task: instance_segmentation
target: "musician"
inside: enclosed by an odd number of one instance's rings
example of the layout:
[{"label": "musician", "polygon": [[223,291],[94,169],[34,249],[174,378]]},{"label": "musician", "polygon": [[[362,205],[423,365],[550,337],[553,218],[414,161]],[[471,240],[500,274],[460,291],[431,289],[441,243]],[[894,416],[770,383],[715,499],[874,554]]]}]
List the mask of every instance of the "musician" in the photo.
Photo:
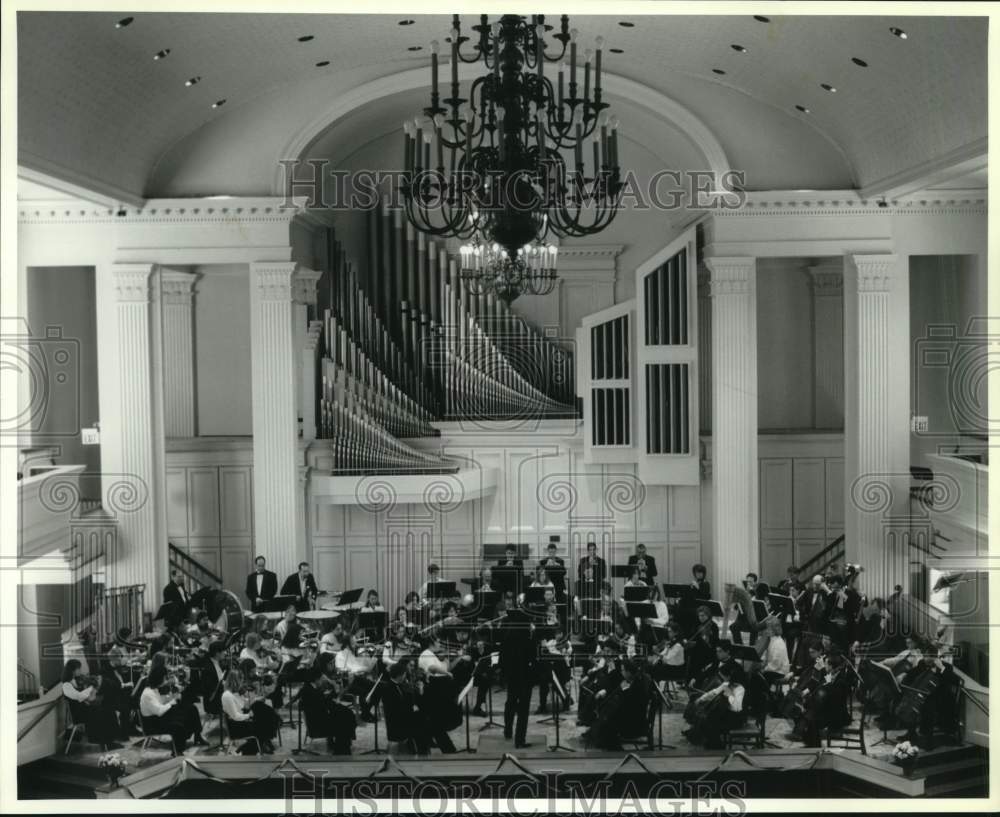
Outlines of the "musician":
[{"label": "musician", "polygon": [[[754,629],[750,625],[748,617],[748,611],[743,609],[743,605],[737,601],[738,613],[736,619],[730,626],[730,635],[733,642],[738,644],[743,643],[742,634],[747,633],[753,635]],[[757,574],[750,572],[746,576],[742,583],[752,599],[755,595],[759,579]]]},{"label": "musician", "polygon": [[[794,681],[785,697],[781,707],[782,716],[795,722],[799,723],[807,700],[819,686],[826,671],[826,665],[821,643],[817,640],[810,640],[806,646],[807,659],[804,667],[797,674]],[[802,734],[793,730],[789,737],[796,740],[803,740]]]},{"label": "musician", "polygon": [[397,663],[407,658],[409,654],[409,650],[405,643],[405,626],[398,623],[389,626],[388,638],[382,650],[381,659],[383,666],[388,670]]},{"label": "musician", "polygon": [[593,662],[586,670],[580,685],[580,699],[577,714],[577,726],[591,727],[596,719],[600,697],[598,692],[610,690],[620,683],[622,677],[618,664],[618,658],[620,646],[613,638],[607,638],[597,643]]},{"label": "musician", "polygon": [[177,754],[184,752],[189,738],[193,737],[196,745],[207,745],[201,734],[201,721],[197,711],[193,704],[181,702],[181,691],[171,683],[166,667],[157,665],[150,672],[147,683],[141,694],[139,708],[145,735],[169,733],[172,737]]},{"label": "musician", "polygon": [[526,742],[527,722],[530,710],[531,691],[536,674],[537,649],[532,636],[532,628],[527,622],[505,620],[500,629],[500,664],[507,686],[507,697],[504,710],[504,737],[509,740],[513,737],[515,748],[524,748],[530,745]]},{"label": "musician", "polygon": [[648,586],[646,581],[642,577],[640,567],[636,564],[632,564],[629,576],[625,583],[624,587],[637,587]]},{"label": "musician", "polygon": [[[409,591],[404,598],[404,608],[408,615],[408,621],[412,622],[416,620],[416,615],[422,609],[423,605],[421,594],[415,591]],[[426,587],[426,582],[424,586]]]},{"label": "musician", "polygon": [[[270,754],[274,752],[273,741],[280,725],[280,718],[267,703],[252,696],[248,699],[244,694],[248,686],[240,670],[232,670],[226,674],[221,701],[222,710],[226,719],[227,730],[230,737],[237,739],[255,737],[261,754]],[[241,749],[241,754],[249,754],[253,753],[249,740]]]},{"label": "musician", "polygon": [[447,733],[441,726],[439,721],[432,719],[418,708],[419,692],[417,685],[408,678],[408,661],[399,661],[388,670],[389,680],[383,686],[381,698],[386,724],[386,733],[388,741],[402,743],[410,751],[423,755],[429,754],[431,743],[435,744],[445,753],[455,753],[455,747]]},{"label": "musician", "polygon": [[729,663],[722,663],[717,669],[719,684],[708,690],[696,699],[694,708],[685,712],[685,717],[693,725],[682,733],[690,742],[702,744],[706,749],[723,749],[721,737],[723,732],[740,726],[745,718],[743,707],[745,689],[741,683],[734,667]]},{"label": "musician", "polygon": [[270,601],[277,593],[277,577],[275,573],[266,569],[266,560],[264,556],[257,556],[254,563],[255,571],[247,576],[245,594],[250,602],[251,610],[257,610],[264,606],[264,603]]},{"label": "musician", "polygon": [[692,566],[692,579],[690,583],[691,591],[681,597],[676,609],[676,613],[682,629],[686,633],[692,631],[698,625],[697,614],[697,608],[703,602],[711,599],[711,587],[706,578],[708,569],[701,563]]},{"label": "musician", "polygon": [[790,664],[787,645],[783,636],[781,622],[774,618],[768,618],[767,623],[768,640],[763,657],[763,666],[761,670],[764,678],[772,683],[785,678],[790,673]]},{"label": "musician", "polygon": [[839,729],[851,722],[851,714],[848,709],[848,703],[850,691],[850,675],[843,652],[835,647],[826,657],[826,671],[814,693],[806,697],[800,722],[796,725],[796,731],[802,735],[806,747],[820,747],[820,735],[823,730]]},{"label": "musician", "polygon": [[365,604],[360,608],[360,612],[384,612],[384,608],[380,603],[378,591],[374,589],[370,589],[367,594]]},{"label": "musician", "polygon": [[715,654],[715,647],[719,640],[719,628],[712,617],[710,608],[701,605],[697,610],[698,624],[693,634],[686,640],[684,645],[688,663],[688,678],[690,682],[704,671],[711,663]]},{"label": "musician", "polygon": [[830,590],[821,574],[816,574],[812,579],[810,586],[798,597],[797,604],[801,620],[807,630],[816,633],[825,633],[829,609]]},{"label": "musician", "polygon": [[789,595],[790,586],[799,584],[798,579],[799,568],[793,565],[786,568],[786,576],[778,583],[776,592],[783,595]]},{"label": "musician", "polygon": [[268,671],[277,671],[280,667],[280,661],[275,654],[263,651],[260,636],[256,633],[250,633],[246,634],[244,646],[239,655],[240,662],[250,659],[257,669]]},{"label": "musician", "polygon": [[75,723],[84,724],[88,741],[102,746],[102,752],[123,747],[115,741],[119,731],[119,725],[112,701],[105,699],[101,691],[102,682],[100,678],[84,675],[82,664],[78,659],[70,659],[64,666],[61,677],[63,695],[70,703],[70,709]]},{"label": "musician", "polygon": [[320,638],[319,649],[321,653],[333,653],[338,652],[341,648],[341,644],[344,634],[344,628],[342,623],[339,619],[334,619],[328,626],[329,628]]},{"label": "musician", "polygon": [[572,675],[572,645],[566,637],[556,609],[555,600],[555,592],[554,588],[546,593],[546,605],[544,624],[545,632],[539,640],[538,648],[539,658],[536,665],[539,696],[539,705],[535,714],[548,714],[547,701],[553,673],[563,690],[562,710],[567,712],[574,702],[569,693],[568,685]]},{"label": "musician", "polygon": [[544,567],[540,565],[536,567],[535,575],[530,587],[537,588],[551,588],[554,596],[555,590],[555,586],[553,582],[549,577]]},{"label": "musician", "polygon": [[476,592],[502,592],[501,588],[494,585],[493,574],[492,568],[488,566],[484,566],[480,573],[479,580],[476,587]]},{"label": "musician", "polygon": [[830,635],[833,642],[844,650],[853,639],[856,620],[860,610],[860,595],[852,588],[849,593],[842,576],[836,575],[829,579],[829,607],[827,619],[827,631]]},{"label": "musician", "polygon": [[644,582],[648,584],[654,584],[658,574],[654,557],[648,555],[645,544],[638,543],[634,554],[629,556],[628,561],[629,566],[636,565],[639,570],[639,578]]},{"label": "musician", "polygon": [[661,643],[656,646],[649,656],[650,670],[653,679],[658,682],[663,680],[683,683],[685,676],[685,666],[686,662],[684,647],[679,625],[673,621],[666,624],[667,638]]},{"label": "musician", "polygon": [[100,693],[109,706],[116,713],[120,739],[127,741],[133,733],[132,718],[133,707],[131,694],[134,686],[129,671],[124,665],[121,651],[109,643],[106,647],[106,658],[100,663]]},{"label": "musician", "polygon": [[711,600],[711,591],[710,584],[707,580],[707,568],[702,564],[698,563],[692,566],[692,574],[693,578],[691,584],[693,591],[693,596],[695,600]]},{"label": "musician", "polygon": [[579,586],[578,593],[585,598],[598,597],[600,588],[607,576],[607,569],[605,560],[597,554],[597,542],[589,541],[586,546],[587,555],[581,559],[578,565],[578,580]]},{"label": "musician", "polygon": [[622,738],[646,734],[648,730],[647,715],[650,691],[648,680],[644,674],[642,661],[635,659],[621,660],[620,680],[616,686],[599,690],[596,695],[598,702],[598,711],[593,725],[586,735],[587,743],[605,750],[620,751]]},{"label": "musician", "polygon": [[297,618],[298,609],[295,604],[289,604],[285,609],[283,617],[274,628],[273,634],[283,651],[293,651],[299,648],[302,627]]},{"label": "musician", "polygon": [[179,605],[178,610],[179,615],[183,615],[183,611],[189,607],[190,595],[186,589],[184,582],[184,576],[183,572],[176,568],[170,570],[170,581],[163,589],[162,599],[164,604],[174,604]]},{"label": "musician", "polygon": [[300,562],[296,573],[290,575],[283,584],[280,593],[281,595],[292,596],[296,597],[296,608],[304,610],[309,608],[319,594],[315,580],[310,571],[310,566],[308,562]]},{"label": "musician", "polygon": [[342,674],[345,679],[344,689],[358,697],[361,709],[362,720],[369,723],[375,723],[375,718],[371,709],[371,703],[367,698],[375,683],[368,677],[375,666],[373,658],[367,655],[359,655],[356,639],[353,635],[344,634],[341,638],[339,651],[334,656],[334,666],[337,672]]},{"label": "musician", "polygon": [[889,616],[884,599],[876,598],[870,601],[866,599],[859,616],[855,631],[855,640],[854,644],[855,652],[870,649],[874,646],[884,643],[887,637],[887,628]]},{"label": "musician", "polygon": [[493,571],[496,583],[506,592],[511,592],[517,595],[521,592],[524,579],[524,569],[523,560],[517,557],[517,546],[513,543],[507,543],[505,550],[505,556],[498,561]]},{"label": "musician", "polygon": [[565,578],[565,565],[564,560],[556,555],[557,551],[557,545],[553,542],[549,542],[547,546],[545,558],[539,562],[539,566],[545,568],[556,589],[557,597],[564,598],[566,593]]}]

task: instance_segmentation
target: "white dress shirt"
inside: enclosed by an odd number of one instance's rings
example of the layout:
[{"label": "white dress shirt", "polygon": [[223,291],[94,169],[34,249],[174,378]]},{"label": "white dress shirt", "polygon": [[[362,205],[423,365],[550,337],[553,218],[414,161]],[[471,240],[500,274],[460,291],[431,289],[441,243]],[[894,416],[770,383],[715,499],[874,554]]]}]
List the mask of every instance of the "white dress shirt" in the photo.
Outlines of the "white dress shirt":
[{"label": "white dress shirt", "polygon": [[143,691],[140,697],[140,712],[143,717],[148,717],[161,716],[165,714],[173,707],[176,702],[174,699],[164,702],[158,690],[147,686]]},{"label": "white dress shirt", "polygon": [[256,578],[256,587],[258,599],[261,596],[262,592],[263,579],[264,573],[257,573]]},{"label": "white dress shirt", "polygon": [[745,691],[742,685],[738,684],[729,685],[723,684],[713,690],[713,693],[722,695],[727,699],[730,711],[734,712],[738,712],[742,711],[742,704]]},{"label": "white dress shirt", "polygon": [[766,651],[765,665],[762,672],[771,672],[786,676],[790,670],[790,663],[786,643],[783,637],[775,635],[769,639]]},{"label": "white dress shirt", "polygon": [[438,658],[436,654],[430,649],[426,649],[421,654],[418,661],[419,668],[429,675],[438,674],[443,674],[449,672],[448,664]]},{"label": "white dress shirt", "polygon": [[669,645],[666,652],[665,659],[666,664],[670,666],[681,666],[685,665],[685,655],[683,645],[679,642]]},{"label": "white dress shirt", "polygon": [[64,697],[79,702],[87,702],[94,698],[96,694],[96,687],[92,686],[88,686],[83,690],[78,690],[72,681],[62,683],[62,689]]},{"label": "white dress shirt", "polygon": [[350,648],[345,647],[335,654],[334,665],[336,670],[353,674],[361,674],[367,672],[370,667],[368,663],[354,654]]},{"label": "white dress shirt", "polygon": [[221,699],[221,706],[227,717],[232,721],[247,721],[251,719],[251,715],[243,711],[245,704],[245,699],[241,696],[227,689],[223,693]]}]

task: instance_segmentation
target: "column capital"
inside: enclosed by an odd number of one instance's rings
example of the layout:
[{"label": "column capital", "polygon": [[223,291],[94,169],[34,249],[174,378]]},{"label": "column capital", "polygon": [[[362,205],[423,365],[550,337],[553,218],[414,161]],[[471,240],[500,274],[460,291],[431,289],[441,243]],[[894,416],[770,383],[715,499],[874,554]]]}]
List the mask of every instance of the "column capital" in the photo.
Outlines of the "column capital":
[{"label": "column capital", "polygon": [[161,291],[164,304],[189,306],[192,301],[194,284],[198,277],[196,273],[188,273],[176,270],[162,270],[161,275]]},{"label": "column capital", "polygon": [[891,287],[891,282],[895,278],[898,258],[895,254],[881,254],[877,255],[850,255],[851,259],[857,272],[857,290],[861,292],[888,292]]},{"label": "column capital", "polygon": [[756,257],[739,256],[737,257],[711,257],[705,259],[705,264],[710,272],[710,287],[712,296],[727,295],[743,295],[750,294],[755,291],[756,275]]},{"label": "column capital", "polygon": [[149,303],[150,298],[150,278],[155,268],[155,264],[145,263],[112,264],[112,274],[117,302]]},{"label": "column capital", "polygon": [[299,267],[295,272],[292,280],[294,301],[299,304],[315,304],[317,299],[317,285],[322,275],[321,272],[304,267]]},{"label": "column capital", "polygon": [[841,296],[843,291],[843,278],[842,267],[837,264],[821,264],[806,267],[812,283],[814,297]]},{"label": "column capital", "polygon": [[251,284],[257,291],[260,301],[283,301],[291,303],[293,294],[292,289],[293,279],[297,266],[297,262],[287,261],[266,261],[262,262],[250,262]]}]

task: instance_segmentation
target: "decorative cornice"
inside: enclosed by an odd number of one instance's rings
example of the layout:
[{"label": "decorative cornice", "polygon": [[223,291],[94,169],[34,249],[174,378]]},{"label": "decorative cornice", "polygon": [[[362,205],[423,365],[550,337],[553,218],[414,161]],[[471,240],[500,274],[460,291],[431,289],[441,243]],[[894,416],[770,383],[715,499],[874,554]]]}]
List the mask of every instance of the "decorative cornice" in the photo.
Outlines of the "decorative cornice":
[{"label": "decorative cornice", "polygon": [[740,255],[739,257],[714,257],[705,259],[705,263],[710,272],[710,292],[712,297],[723,295],[746,295],[755,292],[756,274],[756,258]]},{"label": "decorative cornice", "polygon": [[746,192],[746,199],[739,208],[714,210],[712,216],[720,218],[763,216],[812,215],[818,216],[863,215],[890,216],[904,214],[985,214],[987,210],[987,190],[966,190],[930,191],[890,199],[864,198],[855,191],[811,191],[805,194],[792,191]]},{"label": "decorative cornice", "polygon": [[166,305],[190,306],[192,302],[194,284],[199,275],[192,273],[187,273],[174,270],[164,270],[160,272],[162,301]]},{"label": "decorative cornice", "polygon": [[841,297],[843,292],[843,277],[842,270],[839,265],[827,264],[807,267],[812,284],[814,297]]},{"label": "decorative cornice", "polygon": [[292,279],[293,291],[293,297],[296,303],[301,304],[315,304],[317,300],[317,284],[322,275],[321,272],[304,267],[299,267],[296,271]]},{"label": "decorative cornice", "polygon": [[882,255],[851,255],[852,260],[857,271],[857,291],[862,292],[888,292],[891,288],[891,283],[895,276],[898,259],[896,255],[886,254]]},{"label": "decorative cornice", "polygon": [[116,264],[111,267],[117,301],[121,303],[148,303],[150,299],[150,278],[154,269],[154,264]]},{"label": "decorative cornice", "polygon": [[207,198],[177,199],[152,199],[139,208],[134,206],[106,207],[81,200],[39,200],[18,203],[18,223],[30,223],[176,224],[183,223],[288,223],[294,218],[299,217],[311,222],[321,223],[314,214],[308,213],[299,199],[293,199],[293,207],[282,207],[287,202],[277,197],[234,197],[222,200]]},{"label": "decorative cornice", "polygon": [[293,278],[297,266],[296,262],[275,262],[253,262],[250,266],[252,279],[257,290],[259,300],[271,302],[284,302],[291,303],[293,294]]}]

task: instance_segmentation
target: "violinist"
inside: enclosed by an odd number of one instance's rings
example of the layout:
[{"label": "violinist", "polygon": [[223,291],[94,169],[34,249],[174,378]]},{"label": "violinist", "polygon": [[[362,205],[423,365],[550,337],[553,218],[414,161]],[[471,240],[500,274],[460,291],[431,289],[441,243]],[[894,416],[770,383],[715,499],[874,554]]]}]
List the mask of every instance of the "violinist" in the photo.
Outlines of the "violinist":
[{"label": "violinist", "polygon": [[[255,737],[261,754],[270,754],[274,752],[273,742],[280,724],[280,718],[270,706],[254,694],[239,670],[231,670],[226,674],[221,702],[229,736],[237,739]],[[249,741],[241,748],[241,753],[246,754],[252,753],[252,746]]]},{"label": "violinist", "polygon": [[265,648],[259,635],[255,633],[248,633],[245,639],[244,647],[241,651],[239,657],[241,669],[247,678],[256,677],[260,678],[262,682],[259,692],[262,696],[267,698],[275,708],[279,708],[283,705],[284,699],[282,686],[277,676],[281,666],[280,658],[276,653]]},{"label": "violinist", "polygon": [[685,655],[683,643],[679,627],[675,622],[669,622],[666,627],[667,633],[667,638],[653,650],[649,657],[650,671],[652,678],[658,682],[662,680],[683,683],[685,679]]},{"label": "violinist", "polygon": [[368,677],[375,665],[374,659],[367,655],[359,655],[356,638],[352,635],[344,634],[341,639],[339,651],[335,654],[334,665],[337,672],[345,678],[344,689],[357,697],[360,703],[362,720],[374,724],[375,720],[368,697],[375,683]]},{"label": "violinist", "polygon": [[722,749],[721,736],[723,732],[740,726],[744,720],[743,703],[745,689],[740,682],[736,668],[729,663],[723,663],[717,668],[718,684],[698,697],[694,709],[685,712],[685,717],[691,723],[691,727],[681,733],[692,743],[701,744],[707,749]]},{"label": "violinist", "polygon": [[827,631],[830,635],[833,642],[844,650],[853,639],[855,625],[860,609],[860,597],[856,590],[848,591],[841,576],[835,575],[830,578],[829,610],[827,620]]},{"label": "violinist", "polygon": [[105,660],[101,661],[101,679],[100,688],[101,694],[111,707],[116,712],[120,738],[127,741],[134,732],[132,721],[133,706],[131,693],[134,685],[130,678],[123,674],[126,670],[123,663],[122,651],[112,645],[106,645],[107,654]]},{"label": "violinist", "polygon": [[171,733],[177,753],[182,753],[186,747],[188,738],[193,737],[196,745],[208,745],[201,734],[201,721],[196,708],[191,704],[182,704],[180,690],[172,683],[165,666],[155,666],[150,672],[147,683],[141,694],[139,709],[145,735]]},{"label": "violinist", "polygon": [[343,637],[345,633],[342,622],[338,619],[334,619],[327,632],[324,633],[320,639],[319,650],[322,653],[334,653],[340,650]]},{"label": "violinist", "polygon": [[702,673],[712,662],[715,652],[715,647],[719,640],[719,629],[712,617],[710,608],[706,606],[700,606],[697,610],[697,627],[691,636],[684,643],[688,666],[687,672],[689,681]]},{"label": "violinist", "polygon": [[446,732],[422,710],[418,708],[419,694],[418,685],[410,677],[408,661],[396,662],[388,671],[389,679],[382,687],[381,698],[385,717],[387,740],[402,744],[406,750],[422,755],[429,754],[431,744],[435,743],[444,753],[455,753],[455,747]]},{"label": "violinist", "polygon": [[306,673],[300,696],[300,704],[305,720],[308,735],[312,738],[326,738],[328,751],[332,754],[341,755],[350,755],[352,743],[356,735],[356,719],[351,708],[341,703],[341,693],[336,684],[332,682],[316,667]]},{"label": "violinist", "polygon": [[302,655],[301,645],[302,627],[297,618],[297,608],[293,603],[286,607],[283,617],[275,626],[273,635],[280,646],[283,659],[286,660],[290,657]]},{"label": "violinist", "polygon": [[360,608],[360,612],[384,612],[384,608],[381,604],[378,591],[374,589],[370,589],[367,594],[365,604]]},{"label": "violinist", "polygon": [[567,638],[555,604],[555,589],[546,592],[546,605],[543,622],[544,631],[538,645],[539,659],[537,663],[537,681],[539,693],[539,705],[535,714],[548,714],[547,699],[554,674],[564,692],[561,710],[566,711],[573,705],[573,699],[569,694],[568,685],[572,675],[572,645]]},{"label": "violinist", "polygon": [[643,582],[651,585],[655,584],[655,580],[658,574],[654,557],[648,555],[646,547],[644,543],[637,543],[635,553],[628,558],[628,566],[636,565],[639,571],[639,577]]},{"label": "violinist", "polygon": [[783,595],[790,595],[789,591],[791,586],[799,584],[798,579],[799,568],[796,566],[789,566],[786,571],[786,576],[778,583],[776,592]]},{"label": "violinist", "polygon": [[577,725],[591,727],[596,719],[599,700],[621,681],[621,673],[618,667],[618,644],[611,637],[598,642],[596,659],[586,672],[583,680],[580,685],[580,699],[577,714]]},{"label": "violinist", "polygon": [[404,644],[404,639],[405,627],[397,622],[390,625],[388,632],[388,638],[382,650],[381,659],[383,665],[385,669],[389,669],[394,665],[407,657],[409,652]]},{"label": "violinist", "polygon": [[275,672],[280,668],[281,662],[275,653],[265,649],[262,643],[261,638],[257,633],[248,633],[245,638],[244,646],[239,655],[240,661],[251,660],[257,669]]},{"label": "violinist", "polygon": [[423,600],[421,606],[425,608],[438,609],[445,599],[439,598],[430,599],[428,591],[432,584],[441,583],[446,581],[441,575],[439,566],[435,563],[430,563],[427,568],[427,579],[421,586],[418,591],[418,598]]},{"label": "violinist", "polygon": [[204,709],[207,714],[218,715],[220,711],[220,703],[225,676],[225,670],[222,665],[226,650],[223,642],[218,641],[213,643],[209,646],[208,657],[202,666],[201,681],[201,689]]},{"label": "violinist", "polygon": [[88,741],[102,746],[103,751],[122,748],[122,745],[114,742],[120,727],[111,701],[105,699],[101,691],[102,681],[99,677],[88,676],[83,673],[82,664],[78,659],[70,659],[64,666],[61,677],[63,695],[69,702],[70,709],[75,723],[82,723],[85,727]]},{"label": "violinist", "polygon": [[783,679],[790,673],[790,664],[787,645],[783,636],[781,622],[774,617],[767,620],[767,632],[769,636],[763,657],[764,663],[762,670],[763,676],[770,682],[775,682]]}]

